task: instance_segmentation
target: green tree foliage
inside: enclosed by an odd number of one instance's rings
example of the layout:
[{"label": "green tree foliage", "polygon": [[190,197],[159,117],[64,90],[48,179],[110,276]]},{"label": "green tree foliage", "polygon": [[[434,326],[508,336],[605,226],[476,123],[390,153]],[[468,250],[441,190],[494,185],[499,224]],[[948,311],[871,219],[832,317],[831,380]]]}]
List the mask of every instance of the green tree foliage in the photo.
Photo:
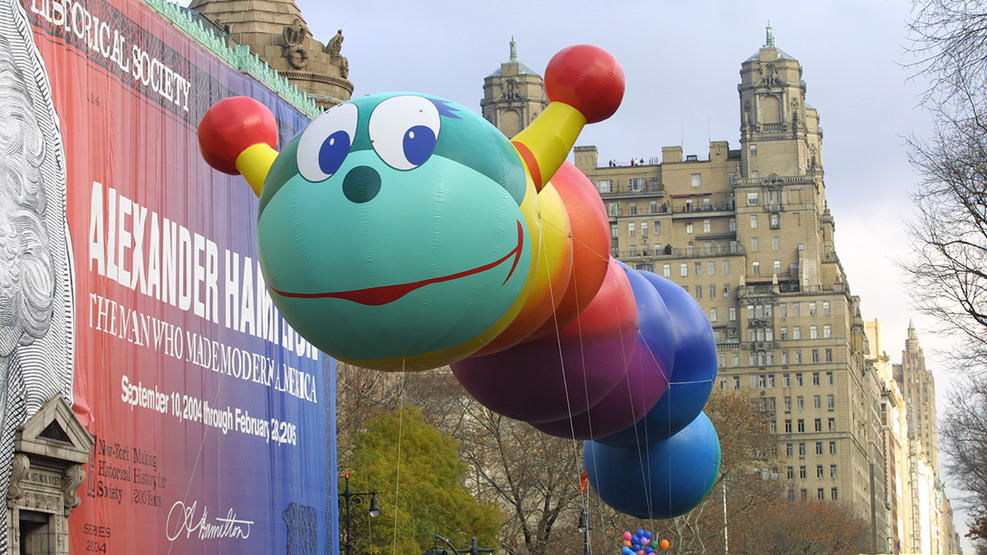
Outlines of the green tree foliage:
[{"label": "green tree foliage", "polygon": [[[418,408],[406,405],[399,410],[380,413],[366,421],[364,429],[355,435],[350,465],[351,476],[350,487],[353,491],[377,491],[381,514],[371,523],[364,505],[352,513],[352,524],[354,553],[421,553],[433,545],[434,534],[438,533],[450,539],[457,545],[468,545],[472,537],[476,537],[482,547],[494,547],[503,516],[495,505],[481,503],[474,498],[464,484],[468,466],[459,460],[459,442],[429,425]],[[367,536],[371,526],[373,531],[372,541]]]}]

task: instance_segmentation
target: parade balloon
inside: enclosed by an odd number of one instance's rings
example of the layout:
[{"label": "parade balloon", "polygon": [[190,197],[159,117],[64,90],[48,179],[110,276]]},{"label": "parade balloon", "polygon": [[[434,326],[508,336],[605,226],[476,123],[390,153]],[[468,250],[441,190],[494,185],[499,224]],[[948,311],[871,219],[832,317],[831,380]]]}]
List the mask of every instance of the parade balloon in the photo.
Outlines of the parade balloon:
[{"label": "parade balloon", "polygon": [[532,424],[536,429],[558,437],[580,439],[591,439],[607,436],[627,428],[644,416],[654,405],[666,390],[674,352],[674,332],[671,318],[661,298],[653,286],[635,270],[621,264],[631,286],[638,312],[638,334],[636,348],[628,364],[626,375],[610,393],[586,411],[558,421]]},{"label": "parade balloon", "polygon": [[717,371],[717,357],[716,344],[711,325],[702,308],[682,287],[669,280],[650,272],[640,271],[641,275],[653,285],[665,303],[672,320],[675,336],[675,353],[668,389],[649,412],[634,426],[599,440],[603,444],[617,446],[631,446],[640,443],[651,443],[672,436],[690,423],[703,408],[710,394]]},{"label": "parade balloon", "polygon": [[720,461],[720,447],[716,430],[703,412],[691,423],[678,433],[664,440],[648,445],[629,447],[615,447],[592,441],[585,442],[584,462],[590,483],[602,500],[618,511],[644,519],[670,518],[684,514],[700,503],[708,494],[718,476]]},{"label": "parade balloon", "polygon": [[204,160],[222,172],[242,174],[259,197],[257,222],[260,265],[271,298],[289,324],[311,343],[336,358],[362,366],[387,370],[418,370],[444,365],[478,351],[518,322],[500,346],[513,344],[544,325],[553,311],[553,289],[561,296],[570,282],[572,252],[565,204],[547,183],[565,159],[584,125],[614,113],[623,95],[623,72],[611,55],[595,47],[582,45],[564,50],[545,71],[556,93],[548,92],[549,104],[536,120],[510,141],[472,110],[430,94],[392,93],[360,97],[328,109],[279,151],[274,150],[278,130],[269,110],[248,98],[222,100],[207,112],[198,128]]},{"label": "parade balloon", "polygon": [[616,261],[612,261],[600,291],[587,308],[556,337],[545,337],[522,343],[508,350],[482,357],[471,357],[452,364],[453,374],[466,390],[483,405],[500,414],[520,420],[535,422],[559,420],[571,414],[585,411],[605,397],[624,377],[636,344],[637,316],[633,292],[627,277]]}]

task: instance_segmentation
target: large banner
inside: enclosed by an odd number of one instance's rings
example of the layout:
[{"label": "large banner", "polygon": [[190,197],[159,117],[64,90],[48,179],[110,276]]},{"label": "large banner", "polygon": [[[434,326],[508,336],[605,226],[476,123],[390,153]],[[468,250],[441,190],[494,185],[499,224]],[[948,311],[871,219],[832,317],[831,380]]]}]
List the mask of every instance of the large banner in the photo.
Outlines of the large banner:
[{"label": "large banner", "polygon": [[52,395],[63,394],[95,440],[85,481],[77,492],[83,501],[69,516],[72,553],[333,553],[336,513],[333,363],[292,331],[274,308],[259,270],[255,248],[257,200],[242,178],[221,175],[201,161],[195,131],[204,111],[217,100],[234,94],[254,97],[275,111],[283,141],[303,127],[307,119],[262,85],[225,64],[138,0],[0,0],[0,175],[0,252],[19,269],[19,281],[0,274],[0,307],[0,363],[7,397],[0,475],[9,474],[12,430]]}]

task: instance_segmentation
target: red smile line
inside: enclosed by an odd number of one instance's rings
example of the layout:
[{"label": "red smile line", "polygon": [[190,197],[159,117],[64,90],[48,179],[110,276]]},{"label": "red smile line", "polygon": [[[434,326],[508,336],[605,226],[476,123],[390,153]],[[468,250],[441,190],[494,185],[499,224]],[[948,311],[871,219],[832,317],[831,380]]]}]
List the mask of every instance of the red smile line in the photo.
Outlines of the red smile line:
[{"label": "red smile line", "polygon": [[368,306],[377,306],[390,303],[417,289],[431,284],[449,281],[486,271],[495,267],[513,257],[514,261],[510,271],[504,283],[508,281],[516,269],[523,249],[524,235],[521,223],[517,220],[517,242],[515,248],[503,257],[490,263],[465,271],[441,277],[431,278],[410,283],[376,287],[342,292],[316,293],[291,293],[271,288],[276,293],[287,298],[337,298],[351,301]]}]

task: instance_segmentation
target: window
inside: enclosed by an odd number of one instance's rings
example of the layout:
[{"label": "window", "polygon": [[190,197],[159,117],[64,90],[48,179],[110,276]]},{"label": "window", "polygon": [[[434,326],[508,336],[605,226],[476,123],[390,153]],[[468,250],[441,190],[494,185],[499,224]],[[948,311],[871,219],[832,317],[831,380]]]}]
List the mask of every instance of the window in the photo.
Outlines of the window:
[{"label": "window", "polygon": [[807,500],[807,489],[803,488],[800,491],[801,496],[800,494],[802,500]]},{"label": "window", "polygon": [[671,264],[667,263],[663,265],[663,276],[667,278],[671,278]]},{"label": "window", "polygon": [[728,284],[724,284],[723,289],[723,297],[727,299],[730,295],[730,285]]},{"label": "window", "polygon": [[806,467],[805,465],[801,465],[800,468],[799,475],[801,479],[805,479],[807,478],[807,474]]},{"label": "window", "polygon": [[772,229],[780,229],[780,215],[776,213],[771,213],[769,222]]},{"label": "window", "polygon": [[658,212],[658,210],[657,201],[653,200],[649,202],[650,214],[654,214]]},{"label": "window", "polygon": [[799,456],[801,457],[805,457],[806,453],[806,446],[804,442],[799,442],[798,447]]},{"label": "window", "polygon": [[645,187],[645,178],[638,177],[636,178],[629,178],[629,191],[634,192],[643,192]]},{"label": "window", "polygon": [[790,396],[785,396],[783,401],[784,405],[784,409],[787,413],[791,411],[792,404],[792,400]]},{"label": "window", "polygon": [[710,283],[709,288],[709,297],[711,298],[715,298],[717,293],[716,289],[716,285]]},{"label": "window", "polygon": [[732,185],[735,184],[736,175],[735,172],[728,172],[728,184]]},{"label": "window", "polygon": [[660,235],[661,233],[661,221],[655,220],[654,223],[654,234],[656,235]]},{"label": "window", "polygon": [[[815,453],[820,456],[823,455],[823,445],[822,441],[817,441],[815,444]],[[819,477],[822,478],[821,474]]]},{"label": "window", "polygon": [[714,252],[712,248],[713,244],[712,243],[707,241],[708,242],[704,242],[704,250],[705,254],[710,255]]},{"label": "window", "polygon": [[711,232],[711,222],[709,219],[705,219],[704,221],[703,219],[703,230],[706,234],[707,233]]},{"label": "window", "polygon": [[767,379],[766,375],[763,374],[759,376],[758,386],[763,389],[767,387]]},{"label": "window", "polygon": [[794,479],[794,467],[792,466],[787,466],[786,471],[786,478],[789,479]]},{"label": "window", "polygon": [[629,204],[630,212],[631,215],[636,215],[637,213],[637,202],[633,202]]},{"label": "window", "polygon": [[697,188],[701,186],[702,182],[702,177],[700,173],[691,174],[691,187]]},{"label": "window", "polygon": [[[821,409],[821,396],[819,395],[813,395],[813,408],[816,409]],[[818,430],[816,431],[820,431],[822,430]]]},{"label": "window", "polygon": [[728,223],[728,230],[731,232],[736,232],[736,219],[734,218],[729,218]]},{"label": "window", "polygon": [[[821,418],[815,418],[814,421],[814,431],[817,432],[821,432],[822,430],[822,422]],[[820,446],[820,453],[817,454],[822,454],[821,451],[821,443]]]},{"label": "window", "polygon": [[723,261],[722,268],[723,268],[723,272],[721,272],[725,275],[729,275],[730,271],[730,265],[729,261]]},{"label": "window", "polygon": [[793,444],[791,443],[787,443],[786,446],[786,456],[792,457],[794,453],[793,448]]},{"label": "window", "polygon": [[760,276],[760,264],[757,260],[752,263],[752,274],[755,276]]},{"label": "window", "polygon": [[804,419],[798,419],[797,422],[797,430],[800,434],[805,432],[805,426]]},{"label": "window", "polygon": [[773,271],[776,275],[781,273],[781,261],[779,260],[774,260],[773,263]]},{"label": "window", "polygon": [[[830,464],[830,477],[833,478],[837,478],[838,474],[837,469],[837,465],[835,464]],[[835,500],[835,495],[834,498]]]},{"label": "window", "polygon": [[758,227],[758,217],[756,214],[752,214],[751,216],[750,214],[750,228],[753,229],[757,229]]},{"label": "window", "polygon": [[801,333],[800,326],[794,326],[792,329],[792,339],[797,340],[801,338]]},{"label": "window", "polygon": [[694,233],[694,227],[692,222],[688,222],[685,227],[687,232],[685,233],[690,234]]},{"label": "window", "polygon": [[[768,385],[771,389],[772,388],[776,387],[776,383],[775,374],[769,374],[768,377]],[[772,399],[772,404],[773,402],[773,397]]]},{"label": "window", "polygon": [[717,322],[717,308],[710,308],[709,317],[710,322]]},{"label": "window", "polygon": [[695,274],[697,276],[701,276],[702,274],[702,263],[697,262],[694,266]]},{"label": "window", "polygon": [[824,500],[825,498],[825,493],[824,488],[818,488],[817,491],[817,499],[820,500]]},{"label": "window", "polygon": [[820,385],[820,373],[818,372],[812,372],[812,386],[816,386]]},{"label": "window", "polygon": [[648,222],[642,222],[641,225],[641,233],[642,237],[648,237],[649,231],[649,226]]},{"label": "window", "polygon": [[[825,351],[825,361],[828,362],[832,362],[833,358],[833,352],[831,348],[826,348]],[[829,384],[832,385],[832,372],[829,372]]]},{"label": "window", "polygon": [[779,316],[783,318],[787,317],[787,304],[785,303],[779,303],[778,308],[778,312]]},{"label": "window", "polygon": [[740,387],[740,376],[735,375],[734,377],[733,375],[733,389],[739,389]]},{"label": "window", "polygon": [[834,487],[832,488],[831,489],[831,499],[835,501],[836,500],[838,500],[838,488]]},{"label": "window", "polygon": [[830,455],[836,455],[837,453],[837,446],[836,441],[830,441],[829,444],[829,451]]},{"label": "window", "polygon": [[634,223],[628,223],[628,236],[631,237],[635,237],[636,235],[636,224]]},{"label": "window", "polygon": [[829,417],[827,423],[828,427],[828,431],[833,432],[831,431],[835,431],[836,426],[835,425],[835,418],[833,417]]},{"label": "window", "polygon": [[787,351],[782,351],[782,364],[786,365],[789,364],[789,352]]},{"label": "window", "polygon": [[[802,361],[801,350],[795,350],[794,353],[794,359],[793,359],[795,364],[801,364]],[[801,386],[802,384],[801,380],[801,376],[800,375],[798,385]]]},{"label": "window", "polygon": [[786,373],[782,375],[783,387],[787,388],[791,387],[790,374]]},{"label": "window", "polygon": [[755,206],[759,205],[759,192],[747,192],[747,206]]},{"label": "window", "polygon": [[823,337],[826,338],[831,338],[832,336],[832,330],[831,325],[827,324],[823,326]]},{"label": "window", "polygon": [[808,303],[809,307],[809,315],[811,316],[815,316],[816,314],[816,309],[817,303],[815,302],[810,302]]},{"label": "window", "polygon": [[817,339],[818,337],[818,329],[816,325],[810,325],[809,328],[809,338],[812,339]]},{"label": "window", "polygon": [[695,288],[695,298],[698,299],[702,299],[703,287],[702,285],[696,285]]},{"label": "window", "polygon": [[637,245],[633,245],[629,247],[628,256],[629,256],[633,257],[638,256],[638,247]]},{"label": "window", "polygon": [[680,266],[680,276],[683,277],[687,277],[688,275],[688,264],[686,263],[681,263]]},{"label": "window", "polygon": [[798,302],[794,302],[792,303],[791,304],[791,316],[795,317],[799,317],[800,315],[800,304],[802,304]]},{"label": "window", "polygon": [[804,409],[804,397],[802,396],[797,396],[796,399],[796,405],[798,410],[800,411]]},{"label": "window", "polygon": [[599,193],[609,193],[613,192],[613,184],[612,180],[606,179],[608,180],[597,180],[597,186]]},{"label": "window", "polygon": [[759,252],[759,238],[757,237],[752,237],[751,242],[752,248],[752,252]]},{"label": "window", "polygon": [[752,144],[749,146],[749,150],[750,156],[756,156],[757,154],[757,146],[756,144]]},{"label": "window", "polygon": [[818,464],[816,467],[816,475],[817,479],[821,479],[824,478],[824,468],[822,464]]},{"label": "window", "polygon": [[[800,388],[803,384],[803,376],[801,372],[800,372],[796,374],[796,386]],[[795,352],[800,352],[798,351],[797,351]]]},{"label": "window", "polygon": [[828,394],[827,397],[827,410],[830,411],[835,411],[835,396],[832,394]]},{"label": "window", "polygon": [[785,422],[785,433],[792,433],[793,428],[792,427],[792,420],[790,419],[786,419]]},{"label": "window", "polygon": [[823,315],[831,315],[831,306],[829,301],[823,301],[822,305],[823,307]]},{"label": "window", "polygon": [[779,330],[779,336],[780,340],[787,340],[788,338],[788,328],[786,327],[781,327]]}]

